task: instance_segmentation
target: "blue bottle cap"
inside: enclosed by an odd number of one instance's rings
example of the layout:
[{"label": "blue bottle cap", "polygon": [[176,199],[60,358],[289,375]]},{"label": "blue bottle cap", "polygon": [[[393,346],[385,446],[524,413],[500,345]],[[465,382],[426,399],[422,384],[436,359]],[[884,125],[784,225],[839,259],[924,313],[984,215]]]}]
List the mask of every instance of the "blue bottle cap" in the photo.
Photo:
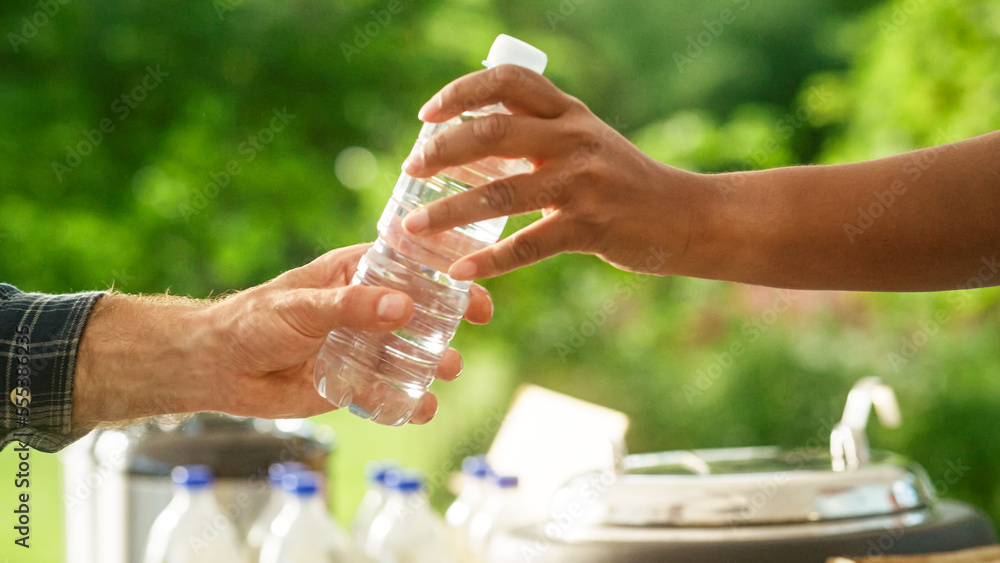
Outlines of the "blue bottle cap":
[{"label": "blue bottle cap", "polygon": [[491,469],[486,459],[486,455],[479,455],[467,457],[462,461],[462,470],[464,474],[478,478],[484,478],[490,475]]},{"label": "blue bottle cap", "polygon": [[186,465],[175,467],[171,473],[171,479],[177,485],[190,489],[199,489],[212,485],[214,478],[214,472],[208,465]]},{"label": "blue bottle cap", "polygon": [[317,493],[319,489],[319,478],[314,472],[308,471],[294,471],[285,474],[281,480],[282,489],[287,492],[300,496],[311,496]]},{"label": "blue bottle cap", "polygon": [[272,464],[268,470],[268,475],[269,483],[273,486],[280,486],[282,478],[286,474],[297,471],[304,471],[307,469],[304,463],[296,462],[282,462]]},{"label": "blue bottle cap", "polygon": [[515,488],[519,485],[519,480],[517,476],[503,476],[495,475],[491,477],[491,482],[495,485],[500,488]]},{"label": "blue bottle cap", "polygon": [[366,480],[371,483],[375,483],[384,484],[386,477],[389,472],[397,470],[396,464],[389,462],[381,462],[370,464],[366,467]]},{"label": "blue bottle cap", "polygon": [[389,489],[398,491],[404,493],[412,493],[422,491],[423,483],[423,479],[419,474],[412,472],[408,472],[393,470],[386,475],[385,484]]}]

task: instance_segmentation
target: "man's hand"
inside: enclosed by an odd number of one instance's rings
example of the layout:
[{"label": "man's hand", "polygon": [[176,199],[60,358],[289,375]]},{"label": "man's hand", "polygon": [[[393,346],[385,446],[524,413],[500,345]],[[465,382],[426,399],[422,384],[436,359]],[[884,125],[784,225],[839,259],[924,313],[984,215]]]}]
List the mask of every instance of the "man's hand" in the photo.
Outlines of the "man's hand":
[{"label": "man's hand", "polygon": [[[499,243],[457,261],[448,273],[459,280],[495,276],[561,252],[593,253],[623,270],[665,274],[675,265],[665,257],[681,255],[701,209],[693,203],[693,175],[656,162],[595,116],[582,102],[564,93],[541,75],[516,66],[503,65],[464,76],[443,88],[422,108],[418,117],[427,122],[443,122],[469,109],[501,102],[515,115],[493,115],[460,124],[440,133],[418,146],[404,164],[404,171],[415,177],[428,177],[444,169],[490,156],[526,157],[536,165],[533,172],[495,181],[438,201],[408,215],[403,226],[413,234],[426,235],[489,218],[541,210],[543,218]],[[660,231],[652,236],[652,224]]]},{"label": "man's hand", "polygon": [[[108,294],[97,303],[81,340],[74,389],[73,425],[89,426],[163,414],[209,411],[267,418],[308,417],[334,408],[313,387],[313,363],[329,331],[343,327],[382,332],[403,328],[413,312],[413,301],[405,294],[384,288],[347,286],[358,262],[369,245],[359,245],[330,252],[307,265],[290,271],[267,283],[214,302],[176,298],[141,298]],[[466,319],[474,323],[488,323],[494,307],[486,290],[473,285]],[[462,365],[459,353],[450,348],[439,365],[438,378],[449,381],[458,376]],[[436,398],[428,392],[411,422],[420,424],[431,420],[437,409]]]}]

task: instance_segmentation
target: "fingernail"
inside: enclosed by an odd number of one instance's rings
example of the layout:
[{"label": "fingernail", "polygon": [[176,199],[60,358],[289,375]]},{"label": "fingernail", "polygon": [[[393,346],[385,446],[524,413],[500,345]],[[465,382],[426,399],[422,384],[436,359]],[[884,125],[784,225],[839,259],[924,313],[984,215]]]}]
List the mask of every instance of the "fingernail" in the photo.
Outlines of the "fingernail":
[{"label": "fingernail", "polygon": [[454,279],[459,280],[472,280],[476,274],[476,265],[471,262],[462,262],[452,266],[449,271],[449,276]]},{"label": "fingernail", "polygon": [[422,148],[419,146],[415,146],[408,157],[407,157],[402,166],[403,171],[411,175],[420,171],[424,163],[424,156]]},{"label": "fingernail", "polygon": [[405,296],[398,294],[387,294],[380,299],[377,308],[377,313],[380,319],[385,322],[389,322],[398,320],[403,316],[405,308]]},{"label": "fingernail", "polygon": [[487,301],[489,305],[489,318],[492,319],[494,312],[494,304],[491,296],[487,291]]},{"label": "fingernail", "polygon": [[413,234],[418,234],[426,230],[429,225],[429,214],[425,209],[421,208],[411,213],[404,219],[403,224],[404,228],[409,232]]},{"label": "fingernail", "polygon": [[426,103],[421,108],[418,113],[418,119],[425,121],[430,118],[441,109],[441,103],[439,95],[435,95]]}]

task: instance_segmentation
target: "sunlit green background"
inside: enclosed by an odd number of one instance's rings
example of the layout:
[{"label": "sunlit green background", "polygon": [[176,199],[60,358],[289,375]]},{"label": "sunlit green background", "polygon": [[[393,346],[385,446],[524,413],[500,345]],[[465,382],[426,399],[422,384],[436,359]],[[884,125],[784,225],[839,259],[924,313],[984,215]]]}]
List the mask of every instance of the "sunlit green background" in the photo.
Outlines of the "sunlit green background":
[{"label": "sunlit green background", "polygon": [[[224,0],[135,2],[106,0],[60,4],[51,18],[36,4],[4,1],[0,14],[0,279],[31,291],[60,292],[101,289],[204,297],[262,282],[335,247],[373,239],[376,221],[419,125],[416,110],[438,87],[478,67],[495,35],[503,31],[533,43],[549,54],[548,76],[658,159],[691,170],[712,171],[869,159],[1000,129],[1000,4],[991,0],[842,0],[408,1],[383,25],[387,1]],[[497,305],[495,321],[485,327],[463,327],[455,341],[465,356],[465,374],[456,383],[434,386],[442,402],[439,417],[425,428],[382,428],[337,412],[317,418],[337,431],[342,442],[335,461],[337,515],[346,520],[360,497],[364,462],[389,456],[433,472],[456,460],[463,448],[486,449],[483,428],[503,412],[517,383],[532,382],[624,411],[632,417],[631,451],[767,444],[798,446],[824,436],[855,378],[877,374],[896,387],[906,421],[900,430],[872,430],[874,445],[910,454],[940,481],[951,463],[969,467],[942,492],[984,508],[1000,522],[1000,293],[993,289],[944,294],[787,293],[726,283],[632,276],[586,256],[563,256],[487,282]],[[14,454],[0,454],[0,554],[20,563],[62,559],[61,502],[56,456],[32,454],[32,548],[12,552]],[[151,67],[163,79],[129,106],[122,98],[141,85]],[[260,135],[277,109],[295,115],[281,132]],[[211,186],[234,159],[241,172]],[[731,361],[723,355],[735,343],[746,351]],[[602,318],[598,312],[609,298],[616,312]],[[104,119],[114,129],[95,142]],[[508,232],[534,218],[512,219]],[[257,135],[259,150],[242,146]],[[595,332],[581,343],[573,335]]]}]

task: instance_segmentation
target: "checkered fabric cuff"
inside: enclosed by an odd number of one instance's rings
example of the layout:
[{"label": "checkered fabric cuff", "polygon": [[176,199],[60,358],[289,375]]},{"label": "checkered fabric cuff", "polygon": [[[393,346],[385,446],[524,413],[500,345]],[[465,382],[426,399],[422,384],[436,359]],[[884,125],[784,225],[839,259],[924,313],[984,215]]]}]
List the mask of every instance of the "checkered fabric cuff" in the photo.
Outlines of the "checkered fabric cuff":
[{"label": "checkered fabric cuff", "polygon": [[0,284],[0,392],[0,450],[13,441],[19,441],[45,453],[58,451],[86,434],[88,430],[72,429],[73,380],[80,337],[95,303],[105,293],[97,292],[63,295],[24,293],[11,285]]}]

